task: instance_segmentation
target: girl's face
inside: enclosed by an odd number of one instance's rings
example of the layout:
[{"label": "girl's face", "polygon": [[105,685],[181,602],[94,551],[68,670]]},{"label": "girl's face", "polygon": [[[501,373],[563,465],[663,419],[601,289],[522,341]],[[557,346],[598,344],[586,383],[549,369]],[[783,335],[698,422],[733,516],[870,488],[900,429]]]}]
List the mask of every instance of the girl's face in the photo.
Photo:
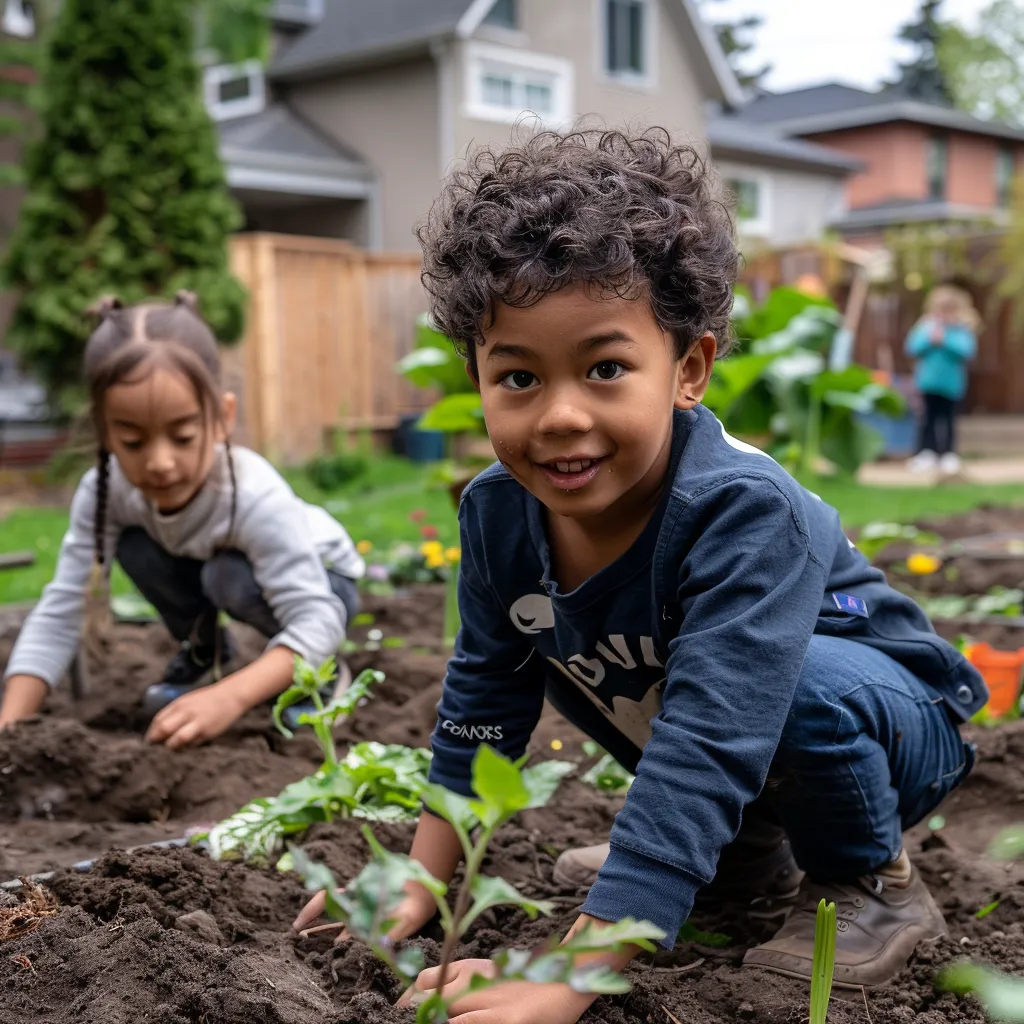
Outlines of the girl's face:
[{"label": "girl's face", "polygon": [[210,418],[190,381],[183,374],[159,366],[144,377],[119,383],[106,390],[103,409],[107,447],[116,458],[128,480],[162,513],[174,512],[188,504],[204,484],[212,468],[215,443],[225,440],[234,427],[236,404],[234,394],[225,394],[221,401],[220,417]]},{"label": "girl's face", "polygon": [[670,459],[673,408],[691,409],[704,395],[717,347],[713,335],[704,336],[684,359],[678,358],[673,337],[659,326],[647,299],[597,298],[583,286],[571,286],[549,295],[527,309],[500,305],[476,355],[484,417],[495,452],[511,474],[554,514],[585,521],[593,528],[612,530],[633,519],[661,490]]}]

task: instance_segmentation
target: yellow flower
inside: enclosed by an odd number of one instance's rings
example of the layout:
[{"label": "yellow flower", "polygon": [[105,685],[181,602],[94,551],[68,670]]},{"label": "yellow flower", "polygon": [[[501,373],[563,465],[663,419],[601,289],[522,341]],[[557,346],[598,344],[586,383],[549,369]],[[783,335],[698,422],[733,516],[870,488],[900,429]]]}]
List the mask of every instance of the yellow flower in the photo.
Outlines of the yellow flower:
[{"label": "yellow flower", "polygon": [[373,546],[371,542],[367,540],[361,540],[356,544],[357,551],[361,554],[365,554],[372,550]]},{"label": "yellow flower", "polygon": [[427,541],[422,544],[420,548],[420,553],[427,558],[439,558],[443,560],[443,545],[438,541]]},{"label": "yellow flower", "polygon": [[939,570],[942,565],[942,561],[937,557],[920,552],[916,552],[907,558],[907,568],[912,574],[924,576],[933,574]]},{"label": "yellow flower", "polygon": [[559,739],[553,739],[550,744],[552,750],[559,751],[563,749],[563,742]]},{"label": "yellow flower", "polygon": [[446,564],[444,559],[443,554],[438,554],[433,553],[426,555],[426,568],[431,569],[437,569],[442,568]]},{"label": "yellow flower", "polygon": [[444,555],[449,563],[456,564],[460,562],[461,558],[461,549],[458,547],[450,547],[444,551]]}]

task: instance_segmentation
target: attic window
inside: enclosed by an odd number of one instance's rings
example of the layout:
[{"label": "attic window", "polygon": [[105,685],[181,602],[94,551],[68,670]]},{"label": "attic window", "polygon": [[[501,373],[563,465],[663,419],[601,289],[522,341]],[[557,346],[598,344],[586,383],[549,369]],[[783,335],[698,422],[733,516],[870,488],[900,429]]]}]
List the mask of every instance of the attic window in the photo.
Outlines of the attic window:
[{"label": "attic window", "polygon": [[496,0],[482,24],[510,29],[518,29],[518,0]]},{"label": "attic window", "polygon": [[204,69],[204,95],[207,108],[212,118],[219,121],[258,113],[264,109],[266,98],[265,80],[263,66],[259,61],[254,60],[234,65],[217,65]]},{"label": "attic window", "polygon": [[31,38],[36,34],[35,17],[32,5],[28,0],[5,0],[2,20],[0,26],[7,35],[23,38]]},{"label": "attic window", "polygon": [[568,124],[573,118],[573,68],[571,62],[545,55],[526,52],[516,49],[473,42],[467,50],[466,116],[473,119],[509,123],[515,123],[520,117],[534,115],[546,125]]}]

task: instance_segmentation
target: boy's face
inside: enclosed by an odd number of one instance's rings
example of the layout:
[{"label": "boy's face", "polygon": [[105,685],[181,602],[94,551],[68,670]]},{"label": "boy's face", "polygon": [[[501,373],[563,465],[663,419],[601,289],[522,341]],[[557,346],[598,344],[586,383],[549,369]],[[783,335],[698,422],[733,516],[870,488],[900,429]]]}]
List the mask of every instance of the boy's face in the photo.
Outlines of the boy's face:
[{"label": "boy's face", "polygon": [[673,408],[690,409],[704,396],[717,345],[710,333],[698,341],[684,359],[678,360],[674,338],[659,326],[648,301],[603,297],[579,284],[555,292],[528,309],[500,304],[476,356],[485,422],[496,453],[509,472],[554,514],[611,525],[648,505],[661,490],[670,459]]}]

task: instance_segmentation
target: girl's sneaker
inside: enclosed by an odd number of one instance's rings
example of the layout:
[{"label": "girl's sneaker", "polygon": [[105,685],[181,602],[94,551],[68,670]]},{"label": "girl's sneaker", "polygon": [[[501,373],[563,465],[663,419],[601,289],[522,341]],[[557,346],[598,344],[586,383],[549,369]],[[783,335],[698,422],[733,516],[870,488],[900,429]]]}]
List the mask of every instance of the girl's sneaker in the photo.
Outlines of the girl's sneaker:
[{"label": "girl's sneaker", "polygon": [[961,461],[958,455],[953,452],[947,452],[940,457],[939,464],[940,471],[944,474],[949,475],[955,475],[959,473],[961,469]]},{"label": "girl's sneaker", "polygon": [[178,698],[196,689],[217,681],[230,672],[236,653],[234,642],[226,629],[221,628],[219,645],[195,645],[188,641],[183,642],[180,648],[168,665],[160,682],[149,687],[144,694],[142,702],[145,714],[150,718]]},{"label": "girl's sneaker", "polygon": [[910,472],[917,473],[924,473],[933,472],[938,466],[938,456],[936,452],[928,449],[924,449],[908,461],[907,467]]}]

